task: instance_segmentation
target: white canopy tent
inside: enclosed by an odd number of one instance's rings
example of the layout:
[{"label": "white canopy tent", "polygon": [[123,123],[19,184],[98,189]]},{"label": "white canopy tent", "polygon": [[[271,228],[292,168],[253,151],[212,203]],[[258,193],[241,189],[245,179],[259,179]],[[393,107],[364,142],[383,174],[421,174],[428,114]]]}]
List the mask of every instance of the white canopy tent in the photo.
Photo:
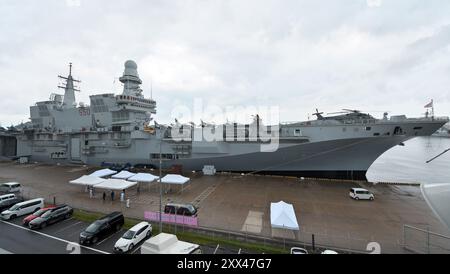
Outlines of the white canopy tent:
[{"label": "white canopy tent", "polygon": [[129,178],[128,177],[128,181],[138,182],[138,194],[140,191],[140,187],[141,183],[145,183],[146,184],[148,189],[150,188],[150,183],[151,183],[159,179],[159,177],[157,176],[155,176],[149,173],[139,173],[135,175]]},{"label": "white canopy tent", "polygon": [[137,174],[126,171],[121,171],[121,172],[112,176],[113,179],[121,179],[126,180],[136,175]]},{"label": "white canopy tent", "polygon": [[101,183],[105,181],[106,180],[98,177],[87,175],[85,175],[81,177],[68,183],[73,184],[85,186],[93,186]]},{"label": "white canopy tent", "polygon": [[293,230],[299,230],[299,227],[295,213],[293,205],[281,201],[278,203],[271,203],[271,224],[273,228],[277,228]]},{"label": "white canopy tent", "polygon": [[183,192],[185,184],[190,181],[190,178],[182,176],[183,175],[173,174],[168,174],[162,178],[161,179],[161,183],[173,185],[180,185],[182,186],[182,190],[181,191]]},{"label": "white canopy tent", "polygon": [[104,180],[102,183],[94,185],[94,188],[112,190],[112,191],[117,190],[125,190],[134,186],[137,185],[137,182],[132,182],[120,179],[106,179],[108,180]]},{"label": "white canopy tent", "polygon": [[154,182],[154,181],[159,179],[159,177],[157,176],[155,176],[149,173],[139,173],[135,175],[129,178],[128,177],[128,181],[138,182],[149,183]]},{"label": "white canopy tent", "polygon": [[175,174],[168,174],[161,179],[161,182],[167,184],[172,184],[183,185],[191,180],[190,179],[190,178]]},{"label": "white canopy tent", "polygon": [[101,178],[113,175],[117,173],[118,172],[108,169],[104,169],[96,171],[91,174],[90,175],[90,176],[99,177]]},{"label": "white canopy tent", "polygon": [[295,239],[294,231],[299,231],[299,227],[295,213],[293,205],[284,202],[283,200],[278,203],[271,203],[271,210],[270,214],[272,230],[272,237],[280,237],[282,232],[284,242],[284,246],[287,235],[286,236],[287,229],[292,233],[288,233],[291,238]]}]

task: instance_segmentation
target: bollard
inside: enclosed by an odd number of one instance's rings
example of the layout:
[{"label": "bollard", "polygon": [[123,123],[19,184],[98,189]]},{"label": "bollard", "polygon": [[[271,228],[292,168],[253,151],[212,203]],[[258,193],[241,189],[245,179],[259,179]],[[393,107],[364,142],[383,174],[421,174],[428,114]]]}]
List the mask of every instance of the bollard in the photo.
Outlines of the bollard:
[{"label": "bollard", "polygon": [[316,235],[312,234],[312,248],[314,252],[315,250],[315,236]]}]

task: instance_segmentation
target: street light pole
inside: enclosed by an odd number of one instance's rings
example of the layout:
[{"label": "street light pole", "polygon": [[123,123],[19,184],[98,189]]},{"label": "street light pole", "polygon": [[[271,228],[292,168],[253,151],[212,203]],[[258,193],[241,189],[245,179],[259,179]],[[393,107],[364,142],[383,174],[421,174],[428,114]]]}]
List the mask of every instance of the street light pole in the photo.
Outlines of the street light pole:
[{"label": "street light pole", "polygon": [[159,176],[160,194],[160,203],[159,228],[159,232],[162,233],[162,139],[164,135],[165,131],[164,129],[164,131],[160,137],[160,144],[159,163]]}]

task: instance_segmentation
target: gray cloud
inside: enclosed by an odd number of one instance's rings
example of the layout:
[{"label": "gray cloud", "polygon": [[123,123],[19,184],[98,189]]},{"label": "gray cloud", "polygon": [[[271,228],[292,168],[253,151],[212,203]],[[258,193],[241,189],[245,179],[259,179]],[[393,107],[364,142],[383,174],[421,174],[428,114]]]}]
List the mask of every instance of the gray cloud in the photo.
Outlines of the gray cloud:
[{"label": "gray cloud", "polygon": [[192,104],[194,98],[202,97],[205,101],[220,105],[275,104],[280,106],[283,120],[304,120],[316,107],[331,112],[346,107],[370,110],[386,110],[418,117],[423,111],[423,105],[434,97],[438,114],[450,115],[450,61],[448,57],[450,52],[450,1],[433,1],[412,0],[380,1],[370,6],[366,0],[318,1],[192,1],[124,1],[80,1],[80,7],[68,5],[66,1],[49,0],[39,1],[20,1],[4,0],[0,6],[0,71],[2,82],[0,108],[0,122],[4,125],[27,120],[29,108],[34,102],[47,99],[52,92],[57,92],[57,74],[66,74],[68,61],[74,63],[74,75],[82,80],[82,93],[77,94],[78,101],[89,102],[88,96],[98,92],[120,92],[120,86],[113,79],[122,73],[123,61],[134,58],[138,64],[146,95],[150,96],[150,78],[153,83],[153,96],[158,102],[158,120],[167,120],[175,103]]}]

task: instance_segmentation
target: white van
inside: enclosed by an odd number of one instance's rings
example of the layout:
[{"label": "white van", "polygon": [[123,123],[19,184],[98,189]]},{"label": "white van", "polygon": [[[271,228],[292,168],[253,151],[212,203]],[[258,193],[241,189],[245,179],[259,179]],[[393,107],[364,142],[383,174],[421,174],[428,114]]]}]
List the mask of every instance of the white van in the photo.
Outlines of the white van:
[{"label": "white van", "polygon": [[8,183],[4,183],[0,185],[0,192],[7,193],[17,193],[21,191],[21,185],[19,183],[15,182],[10,182]]},{"label": "white van", "polygon": [[4,201],[12,200],[16,198],[15,194],[8,194],[4,195],[1,195],[0,198],[0,204]]},{"label": "white van", "polygon": [[178,240],[177,236],[172,234],[161,233],[156,236],[144,242],[141,247],[141,254],[202,254],[202,250],[201,250],[199,245],[191,243],[180,241]]},{"label": "white van", "polygon": [[40,209],[44,208],[44,199],[42,198],[37,198],[39,199],[35,199],[19,203],[16,204],[9,209],[4,211],[0,214],[0,218],[4,220],[8,220],[13,219],[17,217],[33,213],[39,210]]},{"label": "white van", "polygon": [[359,200],[369,200],[373,201],[374,200],[374,196],[372,193],[365,189],[361,188],[353,188],[351,189],[350,190],[350,194],[349,194],[352,199]]}]

